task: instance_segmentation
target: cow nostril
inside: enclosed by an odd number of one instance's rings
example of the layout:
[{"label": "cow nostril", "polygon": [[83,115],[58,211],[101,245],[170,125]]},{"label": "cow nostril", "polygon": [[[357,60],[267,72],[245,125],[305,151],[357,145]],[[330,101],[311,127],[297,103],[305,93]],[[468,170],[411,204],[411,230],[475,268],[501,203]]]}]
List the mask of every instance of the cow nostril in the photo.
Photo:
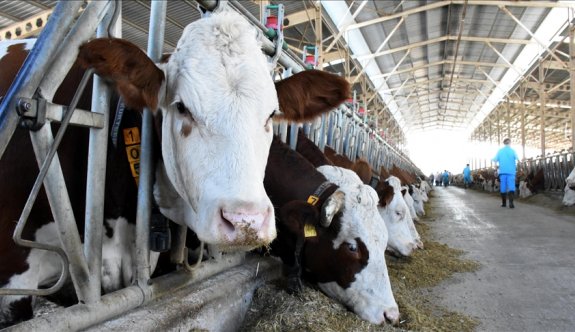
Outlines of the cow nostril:
[{"label": "cow nostril", "polygon": [[384,310],[384,314],[385,322],[393,325],[394,326],[398,326],[399,322],[399,313],[398,309],[394,308],[390,308],[392,309],[388,309]]},{"label": "cow nostril", "polygon": [[222,219],[222,223],[226,229],[228,231],[232,233],[235,231],[235,227],[233,223],[229,220],[224,217],[224,214],[223,209],[220,213],[221,219]]}]

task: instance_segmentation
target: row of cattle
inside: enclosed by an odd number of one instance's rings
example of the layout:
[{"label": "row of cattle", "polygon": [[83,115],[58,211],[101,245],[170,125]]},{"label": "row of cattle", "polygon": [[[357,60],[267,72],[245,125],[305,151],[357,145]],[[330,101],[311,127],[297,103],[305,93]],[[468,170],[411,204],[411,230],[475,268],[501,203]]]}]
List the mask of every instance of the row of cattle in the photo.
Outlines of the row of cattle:
[{"label": "row of cattle", "polygon": [[[516,191],[521,198],[526,198],[545,190],[545,174],[543,169],[540,168],[535,171],[533,170],[526,172],[519,170],[516,175]],[[471,172],[472,180],[471,188],[479,189],[491,192],[499,192],[499,180],[495,169],[483,169],[479,170],[475,170]],[[565,186],[563,189],[564,195],[562,201],[563,205],[567,206],[571,206],[575,205],[575,167],[565,179]],[[459,174],[453,177],[452,182],[454,185],[464,186],[463,175]]]},{"label": "row of cattle", "polygon": [[[423,245],[413,223],[422,214],[429,187],[424,181],[417,189],[418,178],[396,167],[380,170],[380,180],[373,189],[361,161],[351,165],[364,179],[351,170],[332,165],[343,160],[334,155],[328,158],[301,135],[295,152],[273,135],[272,120],[279,119],[299,122],[308,121],[332,109],[349,97],[349,84],[340,77],[320,71],[305,71],[278,82],[271,80],[267,59],[260,50],[259,35],[239,14],[224,11],[195,22],[186,27],[174,53],[163,63],[155,64],[136,46],[124,40],[109,38],[92,40],[80,47],[77,61],[53,98],[54,103],[68,106],[84,68],[91,68],[115,86],[127,109],[117,122],[117,107],[110,108],[109,119],[121,124],[118,129],[110,125],[111,136],[125,137],[109,145],[106,166],[102,269],[91,274],[101,274],[102,292],[110,292],[134,283],[136,201],[137,187],[129,152],[141,121],[140,110],[146,107],[153,111],[155,151],[154,199],[161,213],[175,223],[186,226],[202,241],[225,251],[244,251],[271,244],[272,251],[287,265],[289,288],[298,291],[302,275],[316,282],[323,291],[345,304],[364,319],[374,323],[398,322],[399,314],[387,273],[384,251],[388,250],[407,257]],[[0,161],[0,178],[4,185],[0,197],[0,288],[35,289],[51,285],[64,267],[54,252],[17,246],[11,237],[38,170],[28,130],[17,129]],[[70,127],[58,150],[58,160],[65,178],[70,207],[81,235],[84,227],[88,137],[87,128]],[[42,190],[33,208],[23,233],[24,238],[58,246],[73,230],[59,231],[51,210],[55,202]],[[0,93],[5,94],[29,50],[30,42],[11,42],[0,59]],[[0,327],[33,317],[32,295],[0,296]],[[91,95],[84,93],[78,107],[89,110]],[[160,255],[152,254],[150,270],[155,268]]]}]

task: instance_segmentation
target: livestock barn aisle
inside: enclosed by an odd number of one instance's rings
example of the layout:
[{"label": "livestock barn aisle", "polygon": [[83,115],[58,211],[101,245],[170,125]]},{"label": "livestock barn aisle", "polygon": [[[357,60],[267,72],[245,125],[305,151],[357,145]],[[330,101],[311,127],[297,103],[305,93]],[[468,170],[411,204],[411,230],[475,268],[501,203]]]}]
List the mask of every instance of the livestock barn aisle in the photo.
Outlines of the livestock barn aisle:
[{"label": "livestock barn aisle", "polygon": [[501,208],[499,196],[455,187],[435,187],[430,208],[436,220],[429,223],[435,240],[468,252],[466,257],[477,261],[483,266],[476,272],[456,275],[447,282],[435,288],[434,292],[448,308],[473,316],[480,321],[479,331],[574,331],[575,324],[575,216],[562,214],[551,209],[532,205],[519,201],[515,209]]}]

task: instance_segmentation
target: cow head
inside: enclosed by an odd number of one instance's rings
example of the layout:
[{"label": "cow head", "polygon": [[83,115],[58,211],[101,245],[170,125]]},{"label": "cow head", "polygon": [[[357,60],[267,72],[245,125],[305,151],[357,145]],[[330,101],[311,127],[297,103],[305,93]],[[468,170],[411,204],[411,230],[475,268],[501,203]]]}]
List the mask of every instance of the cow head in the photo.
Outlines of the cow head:
[{"label": "cow head", "polygon": [[[378,210],[385,223],[389,236],[387,248],[392,253],[403,256],[410,256],[416,247],[412,237],[407,223],[407,219],[410,215],[406,204],[400,192],[396,192],[387,179],[381,182],[376,189],[379,199],[379,203]],[[398,182],[400,180],[396,178]]]},{"label": "cow head", "polygon": [[[388,236],[385,224],[377,210],[378,197],[374,189],[364,184],[353,171],[333,166],[322,166],[317,169],[330,181],[338,185],[345,194],[345,204],[339,218],[335,218],[330,226],[331,235],[318,240],[306,242],[306,268],[317,280],[319,287],[328,295],[347,305],[362,318],[378,325],[386,320],[397,322],[399,315],[398,307],[392,292],[385,259],[385,249],[387,244]],[[317,255],[318,252],[328,253],[324,256]]]},{"label": "cow head", "polygon": [[403,214],[404,222],[407,225],[410,232],[412,241],[415,243],[417,248],[423,249],[423,243],[414,224],[413,219],[409,210],[409,206],[405,200],[405,194],[408,192],[402,188],[400,179],[394,176],[390,176],[386,181],[394,188],[396,195],[400,196],[403,203],[398,204],[405,204],[406,209],[407,213]]},{"label": "cow head", "polygon": [[349,95],[349,85],[344,79],[320,71],[307,71],[275,84],[270,75],[266,57],[261,51],[256,31],[245,19],[233,12],[224,11],[188,24],[167,63],[156,65],[133,44],[117,39],[96,39],[83,45],[80,50],[79,61],[86,67],[93,67],[99,75],[113,81],[128,106],[135,108],[147,107],[154,112],[158,135],[161,141],[162,172],[166,176],[163,183],[157,182],[155,193],[163,213],[168,213],[162,203],[168,201],[162,195],[182,200],[173,204],[180,208],[176,222],[186,224],[196,232],[200,240],[232,249],[248,249],[271,242],[276,236],[273,207],[263,187],[264,171],[273,134],[272,119],[278,117],[298,121],[308,120],[335,107]]},{"label": "cow head", "polygon": [[413,202],[413,206],[417,215],[422,216],[426,215],[425,214],[424,205],[424,201],[425,201],[421,190],[415,186],[409,185],[412,189],[411,198],[412,196]]}]

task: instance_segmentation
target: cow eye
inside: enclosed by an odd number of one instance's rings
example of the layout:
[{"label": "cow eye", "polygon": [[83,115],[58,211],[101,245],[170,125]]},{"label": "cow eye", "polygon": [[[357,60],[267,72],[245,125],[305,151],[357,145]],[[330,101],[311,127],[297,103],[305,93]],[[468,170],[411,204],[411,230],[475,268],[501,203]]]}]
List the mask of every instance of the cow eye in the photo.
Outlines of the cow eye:
[{"label": "cow eye", "polygon": [[177,102],[176,105],[176,107],[179,113],[183,115],[188,112],[188,110],[185,105],[181,102]]},{"label": "cow eye", "polygon": [[352,252],[356,252],[357,250],[357,246],[356,244],[348,243],[347,244],[348,250]]}]

